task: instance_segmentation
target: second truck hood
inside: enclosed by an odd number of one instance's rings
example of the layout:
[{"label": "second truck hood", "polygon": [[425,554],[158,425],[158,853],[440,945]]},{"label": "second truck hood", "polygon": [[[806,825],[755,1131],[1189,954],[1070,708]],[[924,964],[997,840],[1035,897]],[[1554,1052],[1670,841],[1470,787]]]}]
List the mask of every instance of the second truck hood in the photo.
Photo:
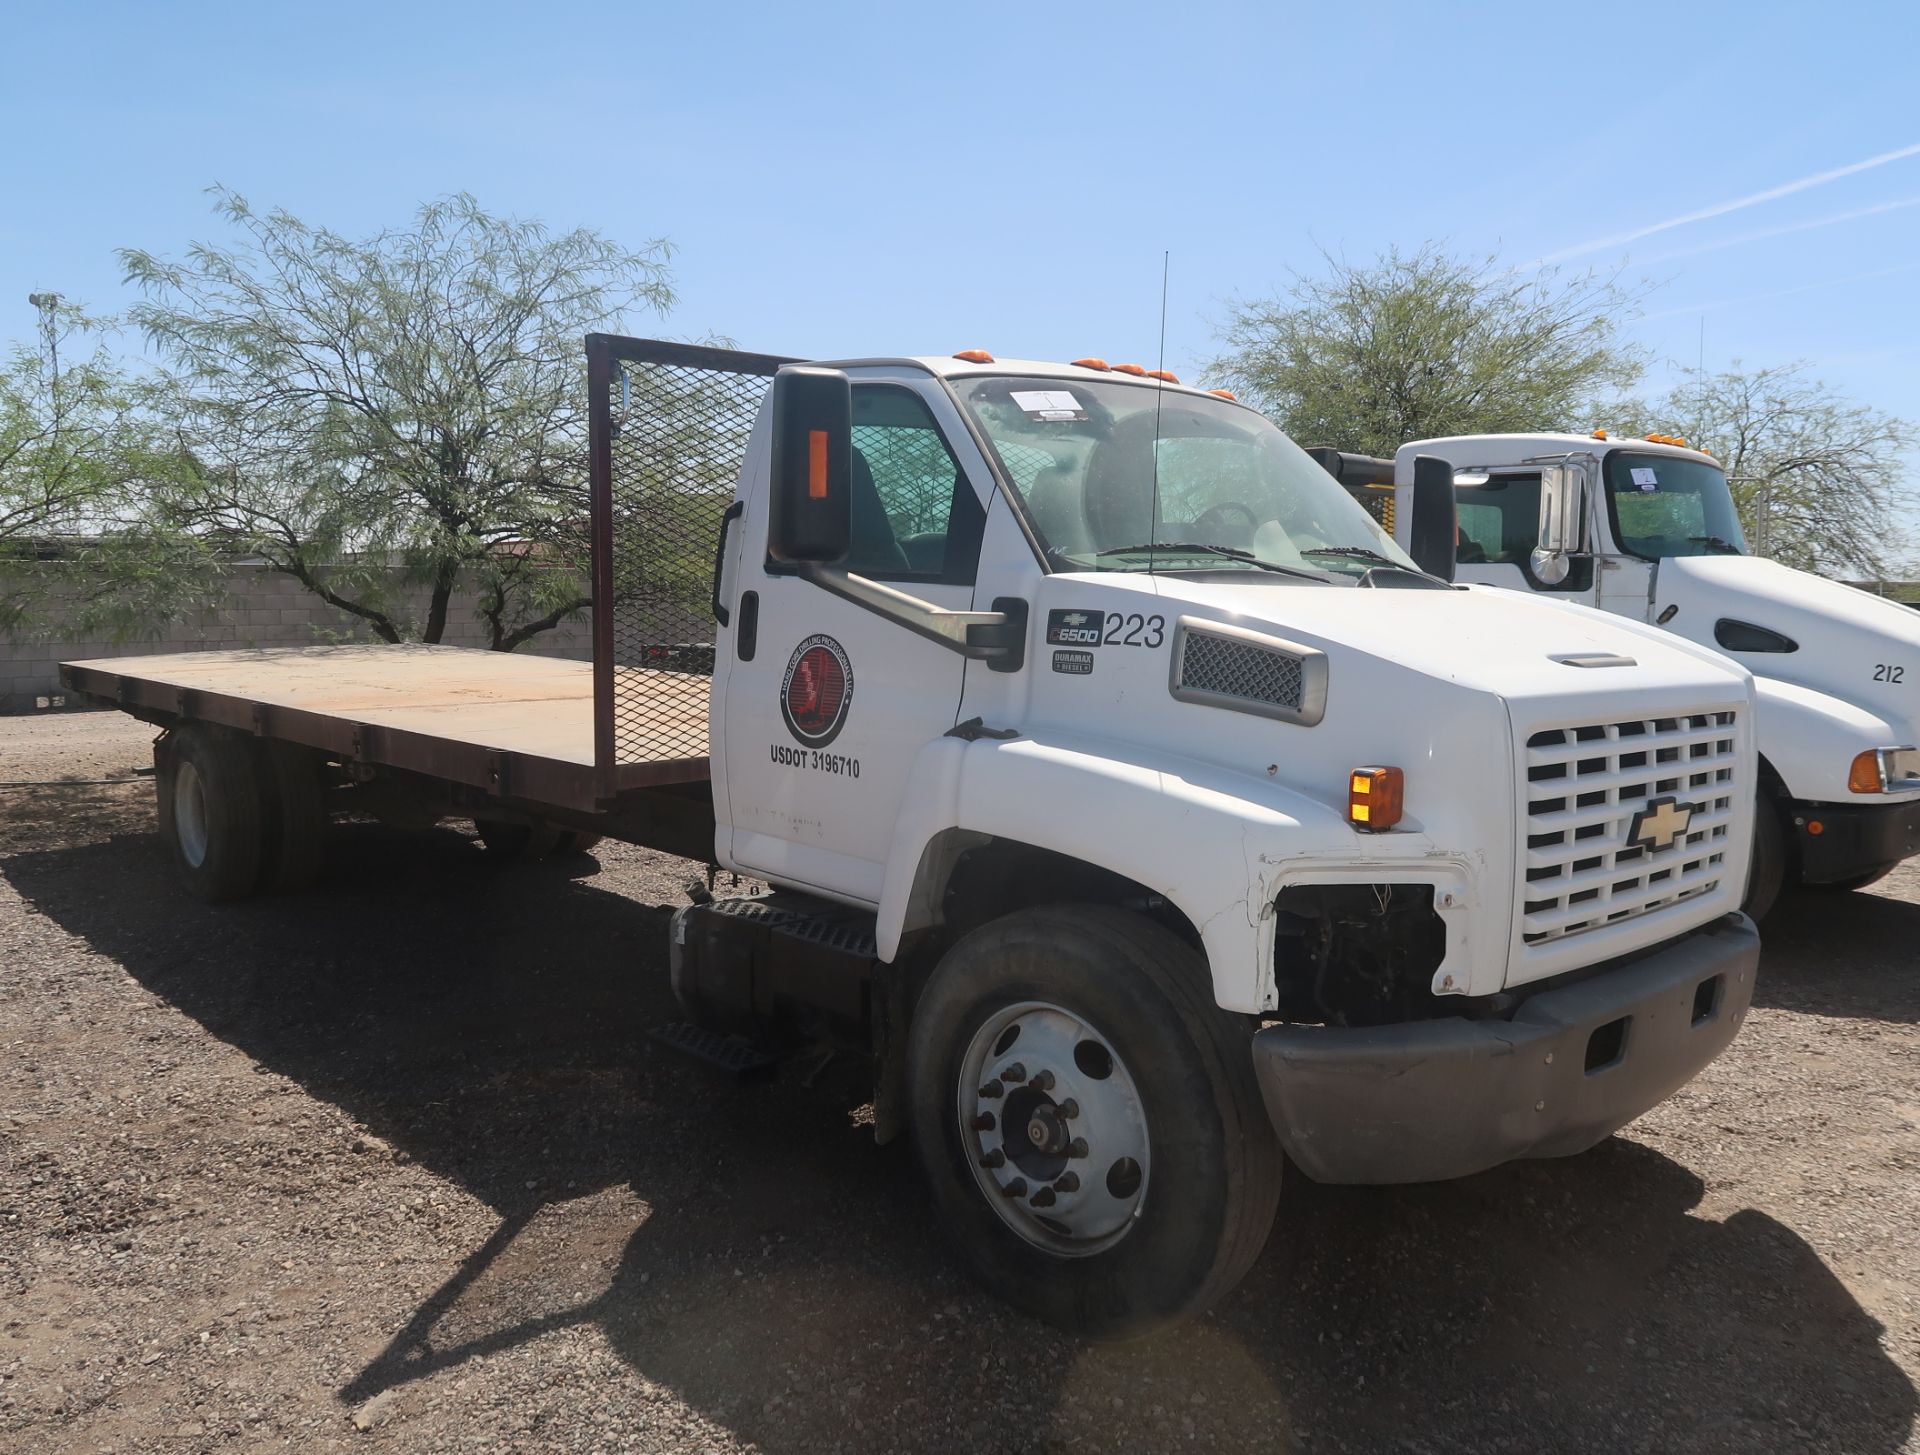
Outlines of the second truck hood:
[{"label": "second truck hood", "polygon": [[[1728,659],[1624,621],[1618,616],[1570,604],[1534,600],[1499,588],[1479,587],[1441,591],[1304,588],[1262,578],[1204,579],[1162,574],[1153,578],[1162,599],[1190,602],[1206,615],[1322,647],[1343,646],[1389,659],[1430,676],[1504,697],[1601,698],[1658,688],[1702,689],[1744,697],[1746,673]],[[1582,669],[1558,659],[1581,657],[1631,657],[1633,665]]]},{"label": "second truck hood", "polygon": [[1703,644],[1715,645],[1717,624],[1725,619],[1763,628],[1791,640],[1795,651],[1751,652],[1718,647],[1757,675],[1822,692],[1866,708],[1913,733],[1920,728],[1920,612],[1845,585],[1761,558],[1728,555],[1666,558],[1659,564],[1653,597],[1655,616],[1674,608],[1666,629]]}]

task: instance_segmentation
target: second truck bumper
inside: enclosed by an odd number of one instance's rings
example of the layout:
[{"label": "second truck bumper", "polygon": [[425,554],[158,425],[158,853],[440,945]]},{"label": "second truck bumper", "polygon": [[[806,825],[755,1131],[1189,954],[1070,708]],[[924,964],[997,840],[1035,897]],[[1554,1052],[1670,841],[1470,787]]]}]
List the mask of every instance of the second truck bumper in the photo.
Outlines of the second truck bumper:
[{"label": "second truck bumper", "polygon": [[1408,1183],[1461,1177],[1517,1158],[1563,1156],[1583,1151],[1672,1094],[1728,1046],[1752,1001],[1760,937],[1746,916],[1734,914],[1639,959],[1528,997],[1509,1020],[1449,1018],[1377,1027],[1273,1026],[1252,1038],[1256,1070],[1270,1117],[1288,1154],[1310,1177],[1334,1183]]}]

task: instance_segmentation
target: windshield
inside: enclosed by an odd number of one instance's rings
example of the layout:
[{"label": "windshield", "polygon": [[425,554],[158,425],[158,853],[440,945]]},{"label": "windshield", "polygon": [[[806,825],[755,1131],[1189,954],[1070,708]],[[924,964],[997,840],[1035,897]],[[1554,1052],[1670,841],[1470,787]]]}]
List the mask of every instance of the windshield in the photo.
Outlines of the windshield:
[{"label": "windshield", "polygon": [[1746,553],[1747,548],[1723,470],[1712,464],[1676,457],[1616,451],[1606,458],[1605,475],[1614,530],[1620,547],[1630,554],[1651,559],[1675,556]]},{"label": "windshield", "polygon": [[1076,570],[1259,570],[1263,562],[1324,579],[1355,578],[1382,564],[1418,569],[1333,478],[1265,418],[1243,407],[1178,391],[1110,381],[990,377],[955,380],[956,391],[989,440],[1055,562]]}]

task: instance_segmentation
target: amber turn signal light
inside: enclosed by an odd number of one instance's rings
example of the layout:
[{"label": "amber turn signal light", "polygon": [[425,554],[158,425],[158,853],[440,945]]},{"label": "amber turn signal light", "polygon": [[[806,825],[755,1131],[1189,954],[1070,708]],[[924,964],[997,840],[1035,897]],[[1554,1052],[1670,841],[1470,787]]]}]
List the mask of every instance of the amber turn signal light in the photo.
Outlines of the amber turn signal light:
[{"label": "amber turn signal light", "polygon": [[1852,760],[1848,781],[1849,790],[1854,793],[1877,794],[1884,791],[1885,786],[1880,755],[1877,750],[1869,750],[1860,753]]},{"label": "amber turn signal light", "polygon": [[1349,820],[1355,827],[1368,831],[1383,831],[1396,825],[1402,816],[1404,796],[1404,774],[1400,768],[1388,766],[1367,766],[1352,770],[1349,779]]}]

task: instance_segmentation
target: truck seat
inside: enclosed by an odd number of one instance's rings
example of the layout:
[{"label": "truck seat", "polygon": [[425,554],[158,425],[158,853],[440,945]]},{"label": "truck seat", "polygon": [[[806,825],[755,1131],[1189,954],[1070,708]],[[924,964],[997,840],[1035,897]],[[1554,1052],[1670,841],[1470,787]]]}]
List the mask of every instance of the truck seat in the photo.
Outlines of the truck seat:
[{"label": "truck seat", "polygon": [[876,488],[871,467],[864,453],[856,446],[851,449],[850,463],[848,568],[864,574],[901,574],[910,570],[910,564],[898,541]]}]

